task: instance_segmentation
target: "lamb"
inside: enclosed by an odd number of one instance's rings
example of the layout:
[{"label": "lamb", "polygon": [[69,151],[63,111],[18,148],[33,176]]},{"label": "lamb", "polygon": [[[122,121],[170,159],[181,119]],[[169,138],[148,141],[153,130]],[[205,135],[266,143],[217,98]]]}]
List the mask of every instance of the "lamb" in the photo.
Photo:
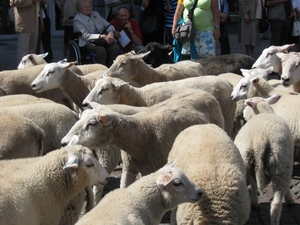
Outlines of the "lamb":
[{"label": "lamb", "polygon": [[[277,53],[281,52],[282,53],[288,53],[290,49],[295,45],[293,44],[285,44],[287,45],[279,46],[269,46],[268,48],[264,49],[260,56],[259,57],[254,63],[252,66],[253,70],[255,68],[259,68],[266,69],[272,66],[273,66],[273,72],[278,74],[280,77],[282,73],[282,67],[280,58],[277,55]],[[247,69],[249,68],[245,68],[243,69]]]},{"label": "lamb", "polygon": [[67,133],[79,118],[76,113],[65,106],[57,103],[43,103],[39,104],[33,104],[19,105],[7,107],[0,107],[0,113],[8,114],[19,115],[23,116],[31,120],[37,124],[40,128],[44,130],[45,136],[42,143],[43,147],[44,154],[61,147],[60,141]]},{"label": "lamb", "polygon": [[213,95],[218,101],[221,107],[225,123],[225,129],[230,137],[234,138],[233,129],[233,123],[236,105],[230,98],[231,93],[233,89],[231,84],[223,78],[216,76],[202,76],[198,77],[194,77],[175,81],[153,83],[140,88],[136,88],[130,85],[126,82],[117,78],[105,77],[97,81],[95,86],[83,102],[83,107],[87,106],[90,101],[94,101],[103,104],[124,104],[136,106],[151,106],[167,99],[183,89],[188,88],[194,88],[204,90]]},{"label": "lamb", "polygon": [[147,53],[135,54],[134,52],[130,52],[122,55],[119,55],[111,66],[106,72],[104,76],[116,77],[126,81],[132,80],[136,82],[140,86],[144,86],[151,83],[157,82],[178,80],[186,78],[191,77],[206,75],[207,73],[200,63],[195,62],[191,61],[180,62],[173,64],[164,64],[154,69],[148,66],[142,59]]},{"label": "lamb", "polygon": [[300,56],[298,52],[291,52],[287,53],[279,53],[275,54],[280,58],[282,66],[281,83],[284,87],[287,87],[292,86],[292,90],[299,93],[300,91],[300,79],[299,72],[300,72],[298,68],[299,66]]},{"label": "lamb", "polygon": [[65,207],[72,198],[85,189],[86,186],[106,182],[108,175],[91,151],[87,148],[79,145],[77,146],[70,146],[55,150],[45,156],[29,159],[24,159],[6,160],[0,161],[1,172],[0,173],[1,181],[0,190],[0,225],[8,225],[13,223],[17,225],[37,225],[41,224],[50,225],[58,225]]},{"label": "lamb", "polygon": [[274,114],[273,110],[269,104],[274,104],[280,99],[281,95],[276,95],[276,94],[267,99],[259,97],[250,98],[246,100],[245,104],[247,104],[244,113],[247,123],[241,128],[234,141],[242,156],[248,176],[250,176],[251,190],[251,203],[252,207],[258,207],[257,188],[262,194],[264,188],[272,181],[273,192],[274,192],[271,204],[270,216],[272,225],[279,225],[282,207],[282,200],[285,195],[286,204],[293,204],[294,202],[289,189],[293,170],[293,138],[289,128],[284,119]]},{"label": "lamb", "polygon": [[[281,99],[277,103],[272,105],[275,114],[282,117],[287,123],[290,129],[293,136],[294,145],[298,147],[300,146],[300,126],[299,121],[300,113],[298,108],[300,105],[300,101],[299,96],[296,92],[290,93],[292,92],[285,91],[279,88],[273,88],[266,80],[259,77],[255,74],[257,69],[253,69],[249,70],[244,70],[245,76],[248,72],[248,75],[240,81],[238,85],[234,89],[231,96],[234,101],[241,99],[245,99],[257,96],[267,98],[274,94],[278,93],[282,95]],[[294,160],[298,157],[295,151]],[[269,70],[273,70],[270,67]]]},{"label": "lamb", "polygon": [[166,163],[168,154],[175,139],[179,132],[187,127],[195,124],[210,123],[216,124],[224,129],[224,119],[218,101],[210,94],[202,90],[192,89],[186,89],[167,100],[152,106],[139,113],[130,116],[121,114],[114,111],[103,105],[98,105],[96,109],[84,111],[80,119],[62,140],[62,145],[73,144],[81,144],[92,149],[110,145],[115,145],[130,155],[132,168],[136,167],[136,170],[128,169],[128,165],[123,164],[123,171],[121,179],[121,187],[126,187],[134,181],[138,172],[142,175],[146,175],[159,169]]},{"label": "lamb", "polygon": [[30,120],[24,117],[18,115],[2,114],[0,112],[0,132],[1,136],[0,145],[0,160],[7,159],[11,159],[41,156],[43,154],[42,141],[45,135],[45,133],[37,124]]},{"label": "lamb", "polygon": [[47,63],[44,59],[48,54],[48,51],[47,53],[37,54],[28,54],[23,57],[17,68],[18,69],[22,69],[27,68],[33,66],[44,64],[48,64]]},{"label": "lamb", "polygon": [[250,213],[250,201],[246,181],[246,174],[244,165],[239,151],[232,141],[224,131],[214,124],[202,124],[188,127],[177,136],[168,157],[168,162],[178,159],[177,164],[192,181],[202,188],[203,194],[200,200],[195,204],[186,203],[178,206],[177,212],[172,211],[171,220],[171,224],[175,224],[175,219],[178,224],[188,224],[215,225],[228,224],[241,225],[246,223]]},{"label": "lamb", "polygon": [[106,195],[102,201],[91,211],[83,216],[75,225],[90,225],[94,224],[119,225],[159,224],[164,214],[169,210],[184,202],[189,202],[194,203],[201,199],[202,192],[201,188],[196,185],[184,174],[180,168],[174,166],[174,162],[166,165],[157,171],[141,178],[127,188],[115,190]]}]

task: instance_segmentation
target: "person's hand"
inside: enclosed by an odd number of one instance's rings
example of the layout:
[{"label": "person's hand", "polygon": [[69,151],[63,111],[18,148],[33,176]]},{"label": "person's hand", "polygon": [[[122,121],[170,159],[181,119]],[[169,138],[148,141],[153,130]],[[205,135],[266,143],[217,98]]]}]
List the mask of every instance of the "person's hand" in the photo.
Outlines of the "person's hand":
[{"label": "person's hand", "polygon": [[111,31],[107,34],[107,39],[106,40],[109,45],[113,43],[114,43],[115,39],[114,38],[114,33],[115,32]]},{"label": "person's hand", "polygon": [[214,29],[214,39],[217,40],[220,38],[220,29]]},{"label": "person's hand", "polygon": [[149,4],[149,1],[147,0],[142,0],[142,5],[145,10],[148,6]]},{"label": "person's hand", "polygon": [[128,20],[124,22],[123,27],[126,28],[128,29],[126,30],[130,30],[128,31],[132,30],[131,24]]},{"label": "person's hand", "polygon": [[247,12],[245,13],[244,14],[244,18],[245,22],[250,22],[250,18]]},{"label": "person's hand", "polygon": [[114,38],[119,39],[121,36],[119,31],[116,31],[114,35]]}]

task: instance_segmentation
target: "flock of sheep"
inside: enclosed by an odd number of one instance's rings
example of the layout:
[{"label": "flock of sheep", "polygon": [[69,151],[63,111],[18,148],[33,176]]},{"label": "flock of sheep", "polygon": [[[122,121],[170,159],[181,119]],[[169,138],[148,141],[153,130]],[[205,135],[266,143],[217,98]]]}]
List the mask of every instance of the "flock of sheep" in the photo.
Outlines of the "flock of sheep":
[{"label": "flock of sheep", "polygon": [[[222,224],[243,225],[248,220],[251,207],[258,207],[258,195],[271,181],[274,194],[271,204],[271,225],[279,225],[283,199],[289,204],[295,204],[289,189],[295,160],[299,160],[300,134],[300,110],[299,85],[300,81],[299,70],[300,54],[289,51],[293,44],[266,48],[257,60],[242,54],[223,55],[195,61],[187,60],[176,63],[166,63],[164,53],[155,54],[151,51],[137,54],[133,52],[118,56],[110,68],[98,64],[77,66],[74,62],[61,61],[47,64],[40,55],[28,55],[23,58],[16,70],[0,71],[0,131],[2,136],[0,144],[0,225],[75,225],[103,224],[122,225],[159,224],[164,214],[171,210],[170,224]],[[103,196],[103,189],[110,174],[122,161],[121,187]],[[282,80],[268,80],[268,75],[273,72],[278,73]],[[155,62],[156,67],[149,66],[146,61]]]}]

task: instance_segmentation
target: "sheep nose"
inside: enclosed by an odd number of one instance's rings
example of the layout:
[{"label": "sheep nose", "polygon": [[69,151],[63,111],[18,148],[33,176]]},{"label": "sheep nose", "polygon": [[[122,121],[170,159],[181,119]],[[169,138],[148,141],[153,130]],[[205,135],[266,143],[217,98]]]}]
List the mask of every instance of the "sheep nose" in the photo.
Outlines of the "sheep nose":
[{"label": "sheep nose", "polygon": [[31,87],[34,88],[37,86],[35,84],[31,84]]},{"label": "sheep nose", "polygon": [[86,110],[87,109],[91,109],[92,108],[88,102],[83,102],[82,106],[83,104],[83,109]]},{"label": "sheep nose", "polygon": [[67,145],[67,143],[65,142],[61,142],[61,146],[64,147],[68,146]]}]

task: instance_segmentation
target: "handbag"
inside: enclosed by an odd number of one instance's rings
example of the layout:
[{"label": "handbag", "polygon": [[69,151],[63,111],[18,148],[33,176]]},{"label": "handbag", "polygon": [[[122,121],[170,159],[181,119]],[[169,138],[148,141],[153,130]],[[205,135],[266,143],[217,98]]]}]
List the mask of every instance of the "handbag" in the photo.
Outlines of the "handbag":
[{"label": "handbag", "polygon": [[195,0],[195,2],[193,6],[189,11],[188,16],[188,20],[185,22],[177,26],[175,33],[175,40],[176,38],[179,42],[184,43],[189,41],[195,38],[196,34],[196,32],[192,19],[194,10],[197,4],[198,0]]},{"label": "handbag", "polygon": [[107,41],[103,39],[99,38],[97,39],[90,39],[89,42],[91,44],[93,44],[97,46],[107,47],[108,45]]},{"label": "handbag", "polygon": [[291,36],[300,36],[300,21],[299,21],[297,16],[295,16],[294,19],[292,30]]},{"label": "handbag", "polygon": [[261,33],[265,33],[269,28],[269,23],[267,19],[265,8],[263,4],[262,0],[259,1],[261,1],[262,13],[262,17],[259,23],[259,32]]},{"label": "handbag", "polygon": [[139,25],[142,34],[148,34],[153,32],[156,31],[158,22],[157,19],[157,15],[153,15],[153,16],[142,17],[140,24],[140,27]]}]

